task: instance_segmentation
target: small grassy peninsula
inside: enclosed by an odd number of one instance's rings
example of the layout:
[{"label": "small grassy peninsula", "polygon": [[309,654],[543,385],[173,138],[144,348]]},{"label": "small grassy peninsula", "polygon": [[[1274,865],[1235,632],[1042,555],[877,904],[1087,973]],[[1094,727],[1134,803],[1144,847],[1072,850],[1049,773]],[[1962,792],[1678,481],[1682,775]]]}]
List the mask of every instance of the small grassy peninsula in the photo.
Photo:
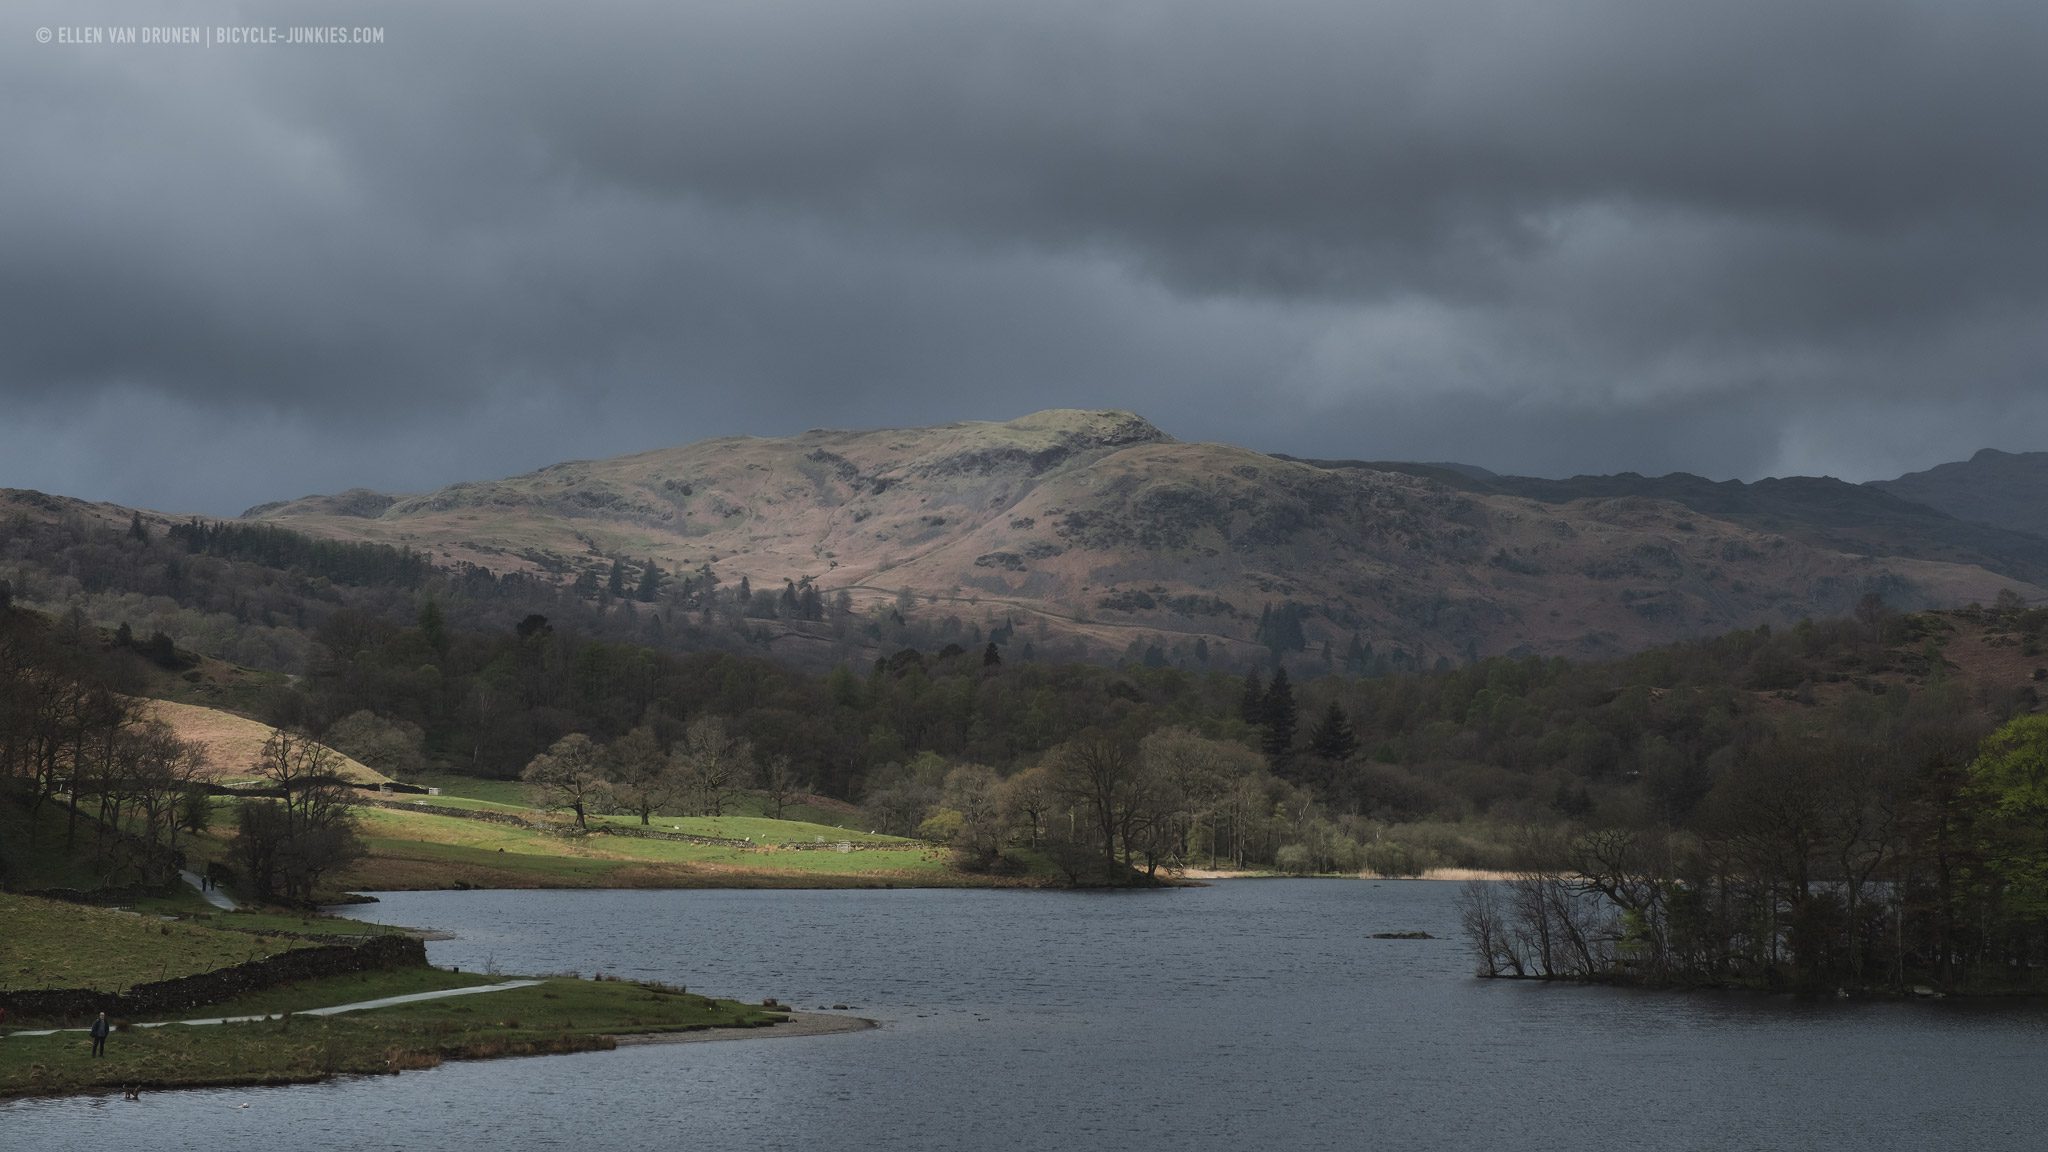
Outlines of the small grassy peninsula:
[{"label": "small grassy peninsula", "polygon": [[[119,1090],[309,1082],[340,1074],[391,1073],[434,1066],[446,1060],[608,1049],[622,1036],[773,1026],[790,1020],[785,1010],[697,996],[680,988],[569,975],[522,979],[442,970],[417,961],[283,980],[277,974],[345,964],[347,923],[321,917],[245,914],[170,919],[165,913],[81,906],[22,896],[0,896],[0,1003],[9,1009],[0,1031],[0,1098]],[[94,1057],[85,1027],[102,1007],[114,1026],[103,1057]],[[172,998],[180,988],[231,988],[201,1004]],[[385,939],[388,934],[356,932],[358,946]],[[375,1006],[394,997],[416,997],[411,1002]],[[367,1006],[330,1015],[324,1012],[352,1004]],[[286,922],[303,931],[288,935],[279,929]]]}]

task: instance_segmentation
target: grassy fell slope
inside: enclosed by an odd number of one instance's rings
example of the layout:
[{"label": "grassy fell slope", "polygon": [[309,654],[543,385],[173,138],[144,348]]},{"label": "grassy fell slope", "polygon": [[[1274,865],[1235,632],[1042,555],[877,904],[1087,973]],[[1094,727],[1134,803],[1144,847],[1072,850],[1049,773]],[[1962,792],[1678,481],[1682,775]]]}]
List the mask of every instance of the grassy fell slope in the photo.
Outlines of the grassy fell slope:
[{"label": "grassy fell slope", "polygon": [[[263,723],[217,709],[162,700],[149,701],[150,715],[171,725],[182,739],[202,744],[207,750],[211,777],[221,780],[245,780],[258,776],[255,766],[274,729]],[[391,778],[337,751],[337,773],[352,783],[379,784]]]},{"label": "grassy fell slope", "polygon": [[408,544],[492,568],[608,569],[613,556],[654,559],[671,572],[710,565],[728,585],[743,575],[765,590],[802,575],[873,605],[907,589],[963,615],[1013,615],[1115,652],[1142,636],[1197,637],[1250,656],[1261,607],[1293,600],[1313,607],[1308,639],[1344,644],[1353,629],[1380,646],[1398,645],[1423,658],[1522,649],[1594,656],[1754,623],[1840,613],[1873,588],[1904,608],[1988,600],[2005,586],[2036,596],[2040,588],[1957,559],[1870,555],[1709,515],[1672,501],[1621,495],[1546,502],[1515,494],[1467,491],[1429,477],[1355,466],[1324,467],[1225,445],[1178,443],[1131,413],[1050,411],[1013,421],[872,432],[811,432],[783,439],[729,438],[604,461],[568,463],[502,481],[461,485],[388,503],[357,492],[252,510],[252,515],[324,536]]}]

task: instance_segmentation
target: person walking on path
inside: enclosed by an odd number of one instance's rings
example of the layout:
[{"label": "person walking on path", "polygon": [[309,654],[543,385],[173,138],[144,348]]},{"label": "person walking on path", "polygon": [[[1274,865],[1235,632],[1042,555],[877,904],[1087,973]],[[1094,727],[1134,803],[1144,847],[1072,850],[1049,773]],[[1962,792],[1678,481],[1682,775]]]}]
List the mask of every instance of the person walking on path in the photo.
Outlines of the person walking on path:
[{"label": "person walking on path", "polygon": [[91,1055],[96,1058],[104,1056],[105,1044],[110,1031],[110,1027],[105,1013],[101,1012],[89,1030],[92,1041],[92,1050]]}]

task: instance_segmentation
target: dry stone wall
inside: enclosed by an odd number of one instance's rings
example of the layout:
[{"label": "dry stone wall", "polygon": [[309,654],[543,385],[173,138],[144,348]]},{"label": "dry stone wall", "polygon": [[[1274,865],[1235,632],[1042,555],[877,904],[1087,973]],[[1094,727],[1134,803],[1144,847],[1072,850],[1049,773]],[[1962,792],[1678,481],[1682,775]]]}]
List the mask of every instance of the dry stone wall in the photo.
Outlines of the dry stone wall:
[{"label": "dry stone wall", "polygon": [[358,972],[426,965],[425,943],[415,938],[394,935],[374,937],[360,944],[316,946],[294,950],[226,968],[168,980],[138,984],[121,993],[87,989],[57,989],[0,991],[0,1002],[14,1019],[46,1022],[83,1021],[103,1011],[115,1019],[180,1012],[209,1005],[285,983]]}]

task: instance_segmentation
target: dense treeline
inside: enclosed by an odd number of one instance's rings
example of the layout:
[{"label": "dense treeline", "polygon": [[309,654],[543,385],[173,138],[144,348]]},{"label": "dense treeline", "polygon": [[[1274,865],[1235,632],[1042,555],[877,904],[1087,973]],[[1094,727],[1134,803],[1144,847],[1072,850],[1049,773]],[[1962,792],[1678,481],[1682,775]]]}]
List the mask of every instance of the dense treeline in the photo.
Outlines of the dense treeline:
[{"label": "dense treeline", "polygon": [[1761,728],[1706,798],[1695,828],[1679,830],[1653,823],[1605,825],[1570,836],[1546,854],[1557,863],[1524,871],[1502,890],[1477,885],[1466,896],[1466,923],[1486,973],[1805,988],[1934,986],[1947,989],[2039,991],[2036,975],[2048,957],[2048,786],[2048,716],[2019,716],[1979,742],[1976,719],[1949,694],[1937,691],[1902,711],[1870,710],[1836,728],[1811,733]]},{"label": "dense treeline", "polygon": [[[408,552],[278,552],[284,570],[207,551],[261,551],[267,537],[209,530],[174,545],[136,522],[126,533],[87,523],[14,525],[7,554],[29,571],[37,604],[69,598],[75,628],[142,594],[85,589],[153,589],[144,604],[166,597],[291,637],[300,681],[265,705],[265,719],[319,733],[360,758],[401,775],[428,766],[511,779],[572,734],[607,749],[641,731],[665,764],[694,721],[717,716],[753,751],[746,787],[773,764],[808,791],[863,803],[879,829],[990,841],[981,814],[998,822],[997,844],[1043,842],[1059,822],[1105,860],[1271,864],[1301,870],[1514,864],[1527,829],[1628,828],[1704,843],[1754,763],[1812,745],[1816,731],[1888,731],[1930,707],[1968,729],[1958,747],[2039,704],[2032,682],[1967,681],[1947,666],[1941,649],[1958,629],[1995,629],[2027,656],[2041,652],[2048,614],[2008,600],[1975,614],[1897,616],[1869,597],[1854,618],[1743,631],[1600,663],[1500,656],[1419,674],[1349,675],[1395,667],[1366,643],[1324,656],[1331,674],[1296,681],[1299,659],[1245,676],[1138,655],[1116,668],[1058,662],[1009,620],[964,621],[908,594],[864,613],[794,577],[774,592],[622,557],[567,574],[498,576],[476,568],[433,569],[407,588]],[[1193,760],[1223,767],[1163,790],[1165,755],[1143,753],[1146,739],[1170,730],[1213,745]],[[762,658],[793,637],[810,637],[840,660],[821,676]],[[1285,605],[1267,613],[1267,629],[1291,645],[1298,614]],[[1119,768],[1109,789],[1072,768],[1091,759]],[[136,650],[163,652],[147,617],[129,635],[151,634]],[[772,618],[783,626],[772,650],[753,631]],[[24,562],[24,542],[51,546],[35,565]]]},{"label": "dense treeline", "polygon": [[682,653],[712,651],[761,654],[820,670],[840,661],[911,647],[932,650],[953,642],[971,649],[998,641],[1012,660],[1078,658],[1078,642],[1053,637],[1040,628],[1027,635],[993,612],[905,594],[858,612],[845,592],[823,594],[806,575],[791,575],[779,589],[754,590],[746,578],[728,583],[707,565],[691,572],[664,571],[654,560],[617,557],[576,562],[535,554],[532,569],[500,573],[468,563],[435,565],[422,553],[386,545],[321,541],[273,525],[199,522],[153,527],[137,516],[124,528],[74,513],[40,517],[16,515],[0,523],[0,578],[11,582],[18,602],[57,616],[76,608],[91,623],[110,630],[127,623],[138,634],[166,633],[181,648],[256,668],[299,674],[316,655],[308,634],[335,612],[348,609],[399,625],[411,621],[424,598],[437,600],[451,629],[487,632],[507,630],[537,613],[580,635]]},{"label": "dense treeline", "polygon": [[[1219,672],[1006,661],[994,640],[974,652],[952,644],[933,654],[907,648],[858,670],[846,665],[818,677],[756,657],[723,653],[675,654],[578,635],[537,614],[500,633],[457,632],[431,599],[410,628],[344,609],[314,631],[318,655],[299,684],[277,692],[264,719],[313,731],[369,764],[402,775],[429,764],[490,778],[528,777],[581,820],[589,810],[716,812],[722,792],[813,793],[863,803],[878,831],[953,841],[977,865],[994,867],[1009,844],[1047,846],[1083,880],[1114,861],[1151,870],[1201,857],[1258,865],[1283,854],[1314,870],[1358,867],[1371,836],[1362,817],[1334,812],[1308,788],[1279,779],[1257,751],[1261,732],[1238,713],[1242,681]],[[745,750],[723,758],[705,751],[729,743]]]},{"label": "dense treeline", "polygon": [[475,775],[510,778],[560,737],[579,732],[606,744],[645,723],[671,740],[691,718],[724,715],[766,756],[784,755],[827,796],[857,796],[878,769],[926,753],[1012,769],[1089,726],[1193,724],[1242,733],[1233,713],[1237,682],[1224,675],[1002,661],[1001,655],[951,646],[933,655],[910,648],[858,672],[846,665],[818,677],[756,657],[723,653],[671,654],[636,645],[583,637],[537,614],[500,633],[459,632],[449,627],[437,604],[429,602],[413,628],[397,627],[363,613],[337,611],[314,633],[319,653],[300,686],[277,697],[274,716],[318,730],[361,711],[417,729],[426,758]]},{"label": "dense treeline", "polygon": [[144,692],[152,679],[146,655],[85,625],[77,614],[56,622],[9,606],[10,589],[0,581],[0,803],[18,833],[0,846],[0,885],[12,886],[14,868],[35,858],[62,857],[80,861],[90,887],[162,886],[186,864],[180,840],[208,828],[213,816],[211,768],[252,769],[262,781],[262,793],[237,802],[231,852],[240,876],[256,896],[309,904],[322,878],[361,854],[352,813],[353,790],[338,774],[335,753],[300,731],[276,730],[253,765],[213,765],[204,746],[181,738],[171,725],[153,715]]},{"label": "dense treeline", "polygon": [[[1790,629],[1761,628],[1660,648],[1604,663],[1498,658],[1425,675],[1369,679],[1323,678],[1303,684],[1304,715],[1314,716],[1330,699],[1338,702],[1354,727],[1364,755],[1347,769],[1311,756],[1298,760],[1297,774],[1314,780],[1332,802],[1397,821],[1482,814],[1515,824],[1646,814],[1674,826],[1686,826],[1761,718],[1830,713],[1848,701],[1886,698],[1899,708],[1926,684],[1948,675],[1939,648],[1958,627],[2002,626],[2017,630],[2012,643],[2038,649],[2048,613],[2009,606],[1979,616],[1892,615],[1874,606],[1862,619],[1804,622]],[[2034,708],[2039,700],[2032,682],[1960,684],[1967,710],[1998,722]]]},{"label": "dense treeline", "polygon": [[[165,537],[191,554],[248,561],[263,567],[296,571],[340,584],[358,586],[385,586],[409,589],[421,586],[435,570],[428,557],[411,549],[372,544],[323,540],[270,525],[193,521],[169,525]],[[131,522],[130,537],[146,543],[149,535],[138,514]]]},{"label": "dense treeline", "polygon": [[[606,744],[645,726],[665,756],[693,718],[721,716],[767,760],[781,758],[808,790],[865,803],[880,829],[908,834],[960,807],[947,802],[955,769],[982,765],[1002,784],[1032,768],[1058,769],[1083,741],[1107,742],[1144,776],[1143,740],[1171,728],[1251,754],[1214,756],[1232,769],[1178,801],[1189,836],[1168,862],[1204,858],[1319,870],[1367,865],[1400,872],[1436,864],[1506,864],[1508,830],[1578,823],[1697,830],[1713,815],[1707,801],[1783,731],[1843,725],[1880,732],[1877,717],[1919,715],[1931,698],[1958,723],[1989,725],[2033,706],[2032,686],[1976,687],[1948,678],[1935,644],[1950,621],[1872,613],[1866,619],[1743,632],[1599,665],[1501,658],[1426,676],[1361,680],[1330,677],[1295,685],[1282,669],[1269,680],[1166,668],[1006,663],[993,642],[978,653],[951,646],[936,655],[908,649],[859,671],[843,666],[821,678],[729,653],[678,657],[572,635],[535,616],[508,634],[454,636],[431,607],[413,629],[339,613],[319,635],[324,653],[284,718],[320,729],[343,718],[382,717],[419,733],[420,756],[475,773],[509,777],[572,732]],[[1144,854],[1123,810],[1108,812],[1118,855]],[[2006,611],[2010,625],[2037,639],[2048,614]],[[1138,808],[1157,800],[1142,780],[1129,793]],[[1036,822],[1010,825],[1015,835],[1036,838]]]},{"label": "dense treeline", "polygon": [[[145,702],[128,693],[147,678],[132,651],[106,651],[100,635],[73,620],[54,625],[38,615],[9,608],[6,584],[0,581],[0,800],[21,812],[22,843],[0,845],[0,883],[9,883],[10,862],[32,851],[57,849],[82,858],[89,872],[103,884],[158,884],[171,877],[181,862],[180,835],[205,822],[206,801],[198,782],[206,763],[203,749],[180,739],[169,726],[148,716]],[[61,805],[61,834],[44,818],[54,805]]]},{"label": "dense treeline", "polygon": [[[1505,887],[1474,885],[1466,895],[1466,927],[1487,974],[1807,988],[1928,987],[1977,991],[2038,990],[2037,974],[2048,959],[2048,716],[2032,712],[2031,687],[1987,692],[1949,673],[1936,650],[1925,651],[1926,678],[1914,686],[1874,683],[1808,707],[1738,711],[1728,735],[1680,790],[1647,788],[1636,804],[1607,804],[1580,829],[1530,837],[1527,866]],[[2008,603],[1976,616],[1999,645],[2037,656],[2048,633],[2048,613]],[[1691,677],[1718,675],[1710,660],[1685,672]],[[1781,690],[1795,703],[1803,688]]]}]

